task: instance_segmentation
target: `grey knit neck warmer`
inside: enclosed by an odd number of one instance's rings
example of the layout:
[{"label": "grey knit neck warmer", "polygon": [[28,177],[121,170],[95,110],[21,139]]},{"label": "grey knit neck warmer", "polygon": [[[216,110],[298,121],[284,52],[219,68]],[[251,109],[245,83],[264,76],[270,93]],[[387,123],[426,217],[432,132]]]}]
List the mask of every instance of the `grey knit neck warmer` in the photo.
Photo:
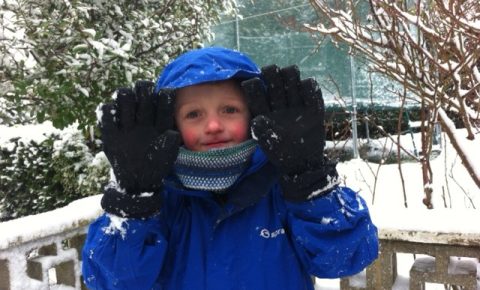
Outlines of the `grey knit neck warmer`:
[{"label": "grey knit neck warmer", "polygon": [[250,139],[242,143],[230,147],[222,148],[201,152],[191,151],[183,147],[180,148],[178,156],[174,166],[176,175],[186,188],[211,191],[217,193],[222,193],[231,186],[232,186],[249,164],[251,156],[255,150],[256,144],[254,140]]}]

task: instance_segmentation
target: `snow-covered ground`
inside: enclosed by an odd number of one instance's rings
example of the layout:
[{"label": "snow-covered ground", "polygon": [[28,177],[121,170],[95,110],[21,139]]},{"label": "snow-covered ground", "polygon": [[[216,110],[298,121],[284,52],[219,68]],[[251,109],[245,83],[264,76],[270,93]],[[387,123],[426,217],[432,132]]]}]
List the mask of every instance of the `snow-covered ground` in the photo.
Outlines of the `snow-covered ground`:
[{"label": "snow-covered ground", "polygon": [[[375,207],[398,208],[404,208],[406,203],[408,208],[423,208],[423,187],[421,165],[416,162],[406,162],[402,164],[400,173],[398,164],[381,165],[376,163],[369,163],[359,159],[349,161],[338,164],[338,170],[344,179],[345,184],[352,188],[360,191],[363,197]],[[432,201],[435,208],[480,208],[480,190],[472,180],[448,139],[442,134],[442,144],[434,147],[437,151],[436,157],[432,157],[431,162],[433,181],[433,194]],[[476,134],[476,139],[472,141],[466,140],[466,130],[459,129],[456,133],[461,139],[466,152],[472,160],[480,160],[480,134]],[[421,144],[419,134],[414,134],[413,139],[409,134],[401,136],[401,145],[412,153],[415,143],[417,151]],[[391,148],[391,139],[381,140],[370,141],[378,144],[377,148],[382,147]],[[480,168],[480,162],[473,164]],[[405,190],[401,187],[403,183]]]},{"label": "snow-covered ground", "polygon": [[[405,214],[405,204],[412,213],[422,209],[423,188],[421,167],[418,163],[410,162],[402,164],[401,169],[403,181],[397,164],[382,165],[363,161],[359,158],[338,164],[338,170],[343,179],[344,184],[358,191],[370,205],[375,223],[384,224],[389,223],[404,229],[421,230],[420,225],[426,225],[415,221],[424,217],[413,214]],[[446,232],[460,229],[480,233],[480,223],[476,220],[470,220],[467,215],[463,215],[466,208],[477,211],[480,206],[480,189],[474,184],[448,140],[443,139],[443,144],[440,154],[431,161],[433,173],[433,205],[438,209],[447,207],[459,212],[455,219],[460,223],[451,223],[445,224],[433,219],[427,224],[429,229],[438,229]],[[38,141],[42,139],[42,132],[56,131],[49,123],[38,126],[26,126],[10,127],[0,126],[0,144],[15,136],[34,139]],[[395,289],[406,289],[406,278],[413,259],[412,255],[399,255],[399,277]],[[465,142],[472,160],[479,160],[480,134],[477,134],[477,138],[472,142]],[[339,280],[324,280],[317,279],[316,290],[322,290],[339,289]],[[30,231],[31,223],[24,223],[26,228],[15,230],[23,234],[27,240],[30,235],[36,235],[43,225],[35,226],[35,231]],[[402,145],[410,149],[414,143],[420,145],[419,136],[415,135],[413,140],[409,135],[402,137]],[[429,284],[426,289],[430,290],[445,289],[442,285]],[[86,205],[78,208],[98,208],[98,204],[90,206]],[[85,200],[97,203],[99,197],[87,199]],[[52,231],[52,224],[48,224],[44,231]],[[459,129],[457,133],[466,136],[465,131]],[[385,144],[386,140],[374,140],[380,144]]]},{"label": "snow-covered ground", "polygon": [[[441,153],[431,161],[433,176],[433,204],[436,209],[451,208],[455,211],[455,223],[442,223],[440,219],[437,220],[413,213],[421,211],[425,207],[422,202],[423,197],[423,187],[421,167],[419,163],[409,162],[402,164],[401,169],[403,177],[403,183],[400,173],[398,164],[383,165],[366,162],[360,159],[356,159],[338,164],[338,170],[347,186],[359,191],[369,204],[375,224],[388,225],[394,225],[398,228],[416,230],[425,230],[427,224],[429,231],[438,229],[444,232],[468,231],[480,233],[480,223],[476,220],[468,219],[469,215],[464,213],[470,209],[478,212],[480,205],[480,190],[471,179],[449,141],[442,133],[442,142]],[[407,254],[398,254],[399,274],[394,290],[408,289],[408,273],[413,261],[413,255]],[[480,166],[480,133],[473,142],[468,141],[463,143],[471,159],[477,161],[476,166]],[[316,290],[339,290],[339,284],[338,280],[317,279]],[[419,134],[415,134],[413,138],[409,135],[402,136],[401,141],[402,145],[413,152],[413,144],[419,147],[421,143]],[[434,284],[426,284],[426,290],[445,290],[444,285]],[[378,144],[390,148],[390,140],[375,140]],[[456,131],[459,136],[466,136],[466,132],[460,129]],[[405,214],[405,203],[410,210],[409,214]],[[480,274],[480,263],[477,267]],[[403,191],[402,184],[406,187]],[[430,221],[425,223],[426,218]]]}]

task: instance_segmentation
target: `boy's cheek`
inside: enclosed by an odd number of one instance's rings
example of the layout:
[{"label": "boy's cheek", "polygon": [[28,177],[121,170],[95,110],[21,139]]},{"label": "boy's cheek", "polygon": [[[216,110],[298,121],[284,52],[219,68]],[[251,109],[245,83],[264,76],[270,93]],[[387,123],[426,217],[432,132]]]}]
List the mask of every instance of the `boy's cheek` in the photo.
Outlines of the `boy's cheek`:
[{"label": "boy's cheek", "polygon": [[233,129],[233,133],[237,141],[242,142],[248,139],[249,139],[249,123],[248,121],[241,124],[239,125],[234,128]]},{"label": "boy's cheek", "polygon": [[237,134],[238,137],[236,139],[238,144],[239,143],[240,143],[247,140],[248,138],[249,140],[249,134],[248,129],[247,131],[245,127],[245,130],[239,131]]},{"label": "boy's cheek", "polygon": [[196,148],[194,148],[194,147],[196,143],[197,137],[196,139],[196,135],[194,131],[186,130],[181,130],[181,134],[183,141],[184,144],[186,148],[191,150]]}]

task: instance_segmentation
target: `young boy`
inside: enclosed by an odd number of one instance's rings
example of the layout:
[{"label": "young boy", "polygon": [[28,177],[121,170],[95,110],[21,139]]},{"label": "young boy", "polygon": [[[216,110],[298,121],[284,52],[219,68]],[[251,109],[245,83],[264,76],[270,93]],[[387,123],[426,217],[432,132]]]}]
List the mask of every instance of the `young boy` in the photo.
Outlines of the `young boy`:
[{"label": "young boy", "polygon": [[324,108],[321,93],[314,79],[300,80],[299,70],[294,66],[281,69],[273,65],[260,70],[248,57],[236,51],[220,48],[203,48],[185,53],[165,67],[155,86],[147,82],[137,82],[134,89],[118,89],[113,103],[101,106],[99,119],[105,153],[110,161],[116,180],[106,187],[101,203],[106,212],[90,226],[83,252],[83,277],[89,289],[194,289],[198,290],[235,289],[314,289],[311,276],[334,278],[354,274],[362,270],[377,257],[378,247],[376,228],[372,223],[365,202],[352,190],[339,186],[335,165],[324,157]]}]

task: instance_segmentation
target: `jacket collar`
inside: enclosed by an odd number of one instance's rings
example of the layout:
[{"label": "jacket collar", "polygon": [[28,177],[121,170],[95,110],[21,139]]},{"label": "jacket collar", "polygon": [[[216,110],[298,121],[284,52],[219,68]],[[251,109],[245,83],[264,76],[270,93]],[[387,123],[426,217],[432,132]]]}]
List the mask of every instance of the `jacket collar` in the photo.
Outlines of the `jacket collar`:
[{"label": "jacket collar", "polygon": [[[250,165],[242,174],[235,183],[228,190],[226,194],[226,202],[220,210],[219,221],[256,203],[267,194],[273,185],[278,179],[279,174],[276,168],[270,163],[262,150],[258,146],[252,155]],[[166,190],[174,194],[204,198],[215,203],[215,194],[209,191],[195,190],[188,189],[183,186],[175,175],[170,175],[165,181],[165,186]]]}]

